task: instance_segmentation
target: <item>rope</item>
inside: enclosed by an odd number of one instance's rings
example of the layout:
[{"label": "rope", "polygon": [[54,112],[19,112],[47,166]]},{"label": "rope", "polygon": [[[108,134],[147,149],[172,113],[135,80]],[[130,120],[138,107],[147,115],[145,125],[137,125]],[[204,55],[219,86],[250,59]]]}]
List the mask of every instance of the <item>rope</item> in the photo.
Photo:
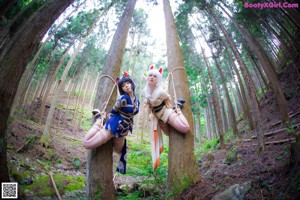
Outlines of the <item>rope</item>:
[{"label": "rope", "polygon": [[168,74],[168,75],[166,79],[167,80],[169,81],[170,77],[172,78],[172,84],[174,92],[174,101],[176,109],[178,107],[176,101],[177,103],[177,97],[175,87],[174,81],[174,77],[173,72],[177,70],[182,70],[186,71],[184,67],[178,67],[174,69]]},{"label": "rope", "polygon": [[[115,87],[116,87],[117,84],[115,80],[109,75],[103,74],[105,75],[101,75],[99,79],[99,83],[102,77],[107,77],[111,79],[114,83],[114,85],[108,98],[107,101],[106,101],[103,103],[104,107],[102,110],[101,112],[100,110],[101,116],[102,116],[106,116],[106,112],[105,112],[108,102],[109,101],[111,97]],[[102,117],[101,118],[101,125],[103,122],[104,118]]]}]

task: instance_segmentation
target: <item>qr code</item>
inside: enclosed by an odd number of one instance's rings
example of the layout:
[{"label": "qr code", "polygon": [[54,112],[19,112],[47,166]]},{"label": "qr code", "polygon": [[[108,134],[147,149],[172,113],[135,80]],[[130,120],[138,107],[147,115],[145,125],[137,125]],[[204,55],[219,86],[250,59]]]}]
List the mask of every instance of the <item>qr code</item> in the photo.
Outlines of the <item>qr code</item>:
[{"label": "qr code", "polygon": [[7,182],[8,183],[3,182],[2,185],[2,196],[1,194],[2,199],[17,199],[18,197],[18,187],[17,183],[13,183]]}]

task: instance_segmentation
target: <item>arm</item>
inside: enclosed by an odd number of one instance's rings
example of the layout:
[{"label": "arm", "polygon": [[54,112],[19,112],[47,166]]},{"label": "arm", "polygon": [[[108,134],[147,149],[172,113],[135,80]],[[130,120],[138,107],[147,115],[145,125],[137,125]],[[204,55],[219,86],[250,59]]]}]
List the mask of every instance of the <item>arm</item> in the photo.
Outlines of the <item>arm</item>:
[{"label": "arm", "polygon": [[171,101],[171,97],[170,96],[167,92],[168,91],[163,90],[161,94],[161,97],[165,103],[167,107],[172,107]]},{"label": "arm", "polygon": [[122,96],[118,99],[117,100],[113,107],[110,111],[111,114],[113,115],[118,113],[120,108],[125,106],[127,105],[127,101],[125,97],[124,99],[124,96]]}]

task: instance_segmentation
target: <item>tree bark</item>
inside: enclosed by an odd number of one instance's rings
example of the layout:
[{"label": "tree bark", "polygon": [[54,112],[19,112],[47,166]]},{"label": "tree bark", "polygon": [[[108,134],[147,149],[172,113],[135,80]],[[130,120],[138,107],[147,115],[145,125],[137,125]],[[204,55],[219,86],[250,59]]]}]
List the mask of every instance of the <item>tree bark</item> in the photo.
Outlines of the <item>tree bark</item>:
[{"label": "tree bark", "polygon": [[187,187],[195,183],[199,180],[199,175],[195,157],[194,152],[194,133],[193,126],[192,113],[190,105],[190,96],[187,76],[185,70],[176,70],[176,69],[185,67],[180,49],[178,35],[177,33],[173,15],[171,9],[169,0],[163,0],[163,7],[165,18],[166,39],[167,47],[168,71],[173,74],[174,88],[170,87],[170,94],[174,95],[173,91],[176,87],[176,92],[177,97],[186,98],[186,102],[185,107],[182,111],[186,117],[190,125],[191,130],[185,135],[183,135],[172,128],[170,129],[169,148],[168,182],[168,186],[169,190],[175,192],[175,195],[180,193],[182,191]]},{"label": "tree bark", "polygon": [[[88,199],[116,199],[113,182],[113,175],[112,166],[113,162],[112,157],[112,140],[103,145],[97,148],[90,150],[88,154],[87,163],[87,189]],[[136,0],[130,0],[127,5],[121,18],[114,36],[106,59],[104,63],[103,68],[102,75],[107,75],[114,78],[118,77],[120,73],[124,51],[131,20],[136,2]],[[104,77],[99,80],[97,92],[94,104],[94,108],[98,108],[102,111],[104,108],[107,113],[113,106],[116,98],[117,92],[115,87],[113,94],[109,100],[108,98],[114,85],[114,83],[110,78]],[[107,105],[105,108],[103,105],[107,100]]]},{"label": "tree bark", "polygon": [[6,135],[7,121],[11,107],[20,79],[31,56],[47,31],[58,17],[74,0],[67,0],[63,1],[57,0],[47,1],[44,6],[29,17],[7,42],[3,45],[6,47],[0,50],[0,97],[1,101],[0,114],[0,166],[2,166],[2,171],[0,174],[0,182],[8,182],[9,179],[7,167],[6,146]]}]

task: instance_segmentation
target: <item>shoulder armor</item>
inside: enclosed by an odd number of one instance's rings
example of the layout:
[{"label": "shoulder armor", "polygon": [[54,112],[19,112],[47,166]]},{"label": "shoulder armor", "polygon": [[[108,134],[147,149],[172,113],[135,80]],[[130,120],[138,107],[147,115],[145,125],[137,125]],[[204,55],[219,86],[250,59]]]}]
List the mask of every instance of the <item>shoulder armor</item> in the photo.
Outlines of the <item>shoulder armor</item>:
[{"label": "shoulder armor", "polygon": [[127,106],[127,100],[126,99],[122,99],[121,102],[121,107],[123,107]]}]

